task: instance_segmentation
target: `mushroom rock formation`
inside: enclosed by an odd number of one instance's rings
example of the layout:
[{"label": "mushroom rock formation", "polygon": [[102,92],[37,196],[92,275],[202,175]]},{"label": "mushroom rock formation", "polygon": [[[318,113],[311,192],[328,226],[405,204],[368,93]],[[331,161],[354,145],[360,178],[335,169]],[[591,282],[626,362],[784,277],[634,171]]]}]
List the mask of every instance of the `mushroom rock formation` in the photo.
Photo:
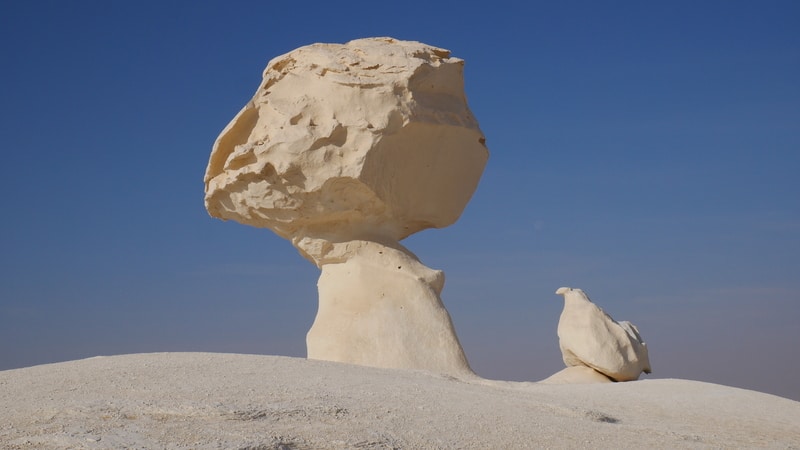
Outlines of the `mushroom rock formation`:
[{"label": "mushroom rock formation", "polygon": [[341,44],[313,44],[270,60],[256,94],[217,137],[205,175],[205,205],[211,216],[271,230],[292,242],[302,255],[320,267],[318,314],[307,336],[308,357],[380,367],[421,369],[457,375],[472,374],[440,295],[445,280],[442,272],[426,267],[398,241],[422,229],[447,227],[458,219],[477,186],[489,154],[483,134],[468,107],[463,88],[463,60],[451,57],[449,51],[419,43],[385,38],[369,38]]},{"label": "mushroom rock formation", "polygon": [[594,304],[582,290],[562,286],[555,293],[564,296],[565,303],[559,322],[557,331],[563,359],[568,368],[543,381],[552,382],[582,382],[605,381],[582,369],[576,370],[571,368],[580,366],[591,368],[613,381],[626,381],[637,380],[642,372],[651,373],[647,347],[635,326],[627,321],[617,322],[600,308]]}]

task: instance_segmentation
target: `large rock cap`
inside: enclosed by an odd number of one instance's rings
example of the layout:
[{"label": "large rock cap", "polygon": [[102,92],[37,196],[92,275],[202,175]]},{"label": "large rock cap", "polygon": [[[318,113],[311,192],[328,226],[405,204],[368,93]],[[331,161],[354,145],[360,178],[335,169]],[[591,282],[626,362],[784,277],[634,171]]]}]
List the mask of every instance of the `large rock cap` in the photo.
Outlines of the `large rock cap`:
[{"label": "large rock cap", "polygon": [[313,44],[270,60],[255,96],[226,127],[215,142],[205,176],[207,209],[212,216],[270,229],[285,238],[296,240],[304,236],[321,236],[338,240],[374,235],[397,240],[428,227],[446,227],[456,221],[475,190],[488,156],[484,137],[468,107],[463,88],[463,60],[451,57],[449,51],[419,43],[385,38],[358,39],[345,44]]}]

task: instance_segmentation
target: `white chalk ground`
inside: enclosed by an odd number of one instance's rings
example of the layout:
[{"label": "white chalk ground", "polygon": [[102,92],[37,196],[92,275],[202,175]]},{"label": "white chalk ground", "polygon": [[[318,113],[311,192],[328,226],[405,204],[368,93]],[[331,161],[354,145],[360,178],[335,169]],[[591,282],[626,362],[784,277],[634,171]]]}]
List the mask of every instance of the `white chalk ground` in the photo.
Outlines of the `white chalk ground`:
[{"label": "white chalk ground", "polygon": [[0,372],[0,449],[163,449],[322,449],[367,448],[442,449],[583,448],[800,448],[800,402],[757,392],[693,381],[660,379],[623,383],[583,385],[549,385],[532,383],[463,381],[420,372],[377,369],[286,357],[198,353],[165,353],[101,357]]}]

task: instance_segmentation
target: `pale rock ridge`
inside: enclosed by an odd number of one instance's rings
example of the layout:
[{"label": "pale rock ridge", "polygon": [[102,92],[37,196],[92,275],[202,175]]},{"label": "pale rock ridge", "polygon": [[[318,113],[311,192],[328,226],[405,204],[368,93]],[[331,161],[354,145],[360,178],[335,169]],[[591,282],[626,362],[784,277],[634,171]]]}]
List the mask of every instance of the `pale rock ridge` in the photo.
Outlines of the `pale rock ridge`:
[{"label": "pale rock ridge", "polygon": [[563,295],[565,303],[557,329],[559,344],[566,369],[543,381],[552,383],[575,382],[589,382],[604,381],[582,368],[590,368],[612,381],[628,381],[637,380],[642,372],[651,373],[648,350],[635,325],[626,321],[617,322],[603,310],[592,302],[582,290],[565,287],[557,289],[556,294]]},{"label": "pale rock ridge", "polygon": [[567,367],[545,379],[539,381],[539,383],[550,384],[580,384],[603,383],[612,383],[613,381],[605,375],[590,367],[583,365],[576,365]]},{"label": "pale rock ridge", "polygon": [[206,208],[212,216],[272,230],[292,242],[302,255],[321,268],[319,313],[307,337],[308,357],[383,367],[420,368],[455,374],[472,374],[439,295],[444,283],[443,273],[427,268],[397,241],[423,229],[446,227],[457,220],[475,190],[488,157],[484,136],[468,107],[463,87],[463,62],[445,50],[419,43],[385,38],[369,38],[341,44],[313,44],[270,60],[255,95],[222,132],[214,145],[205,176]]}]

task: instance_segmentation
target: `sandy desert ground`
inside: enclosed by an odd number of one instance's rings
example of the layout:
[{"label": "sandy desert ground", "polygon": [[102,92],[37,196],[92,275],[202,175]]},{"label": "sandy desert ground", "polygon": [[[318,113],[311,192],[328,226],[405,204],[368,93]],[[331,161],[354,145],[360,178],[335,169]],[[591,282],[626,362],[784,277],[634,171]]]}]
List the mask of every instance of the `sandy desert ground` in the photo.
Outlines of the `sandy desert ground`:
[{"label": "sandy desert ground", "polygon": [[610,384],[557,385],[479,380],[459,380],[421,372],[378,369],[287,357],[199,353],[162,353],[100,357],[0,372],[0,446],[4,449],[179,449],[296,449],[401,448],[405,449],[528,448],[800,448],[800,402],[766,394],[707,383],[674,379],[656,379]]}]

